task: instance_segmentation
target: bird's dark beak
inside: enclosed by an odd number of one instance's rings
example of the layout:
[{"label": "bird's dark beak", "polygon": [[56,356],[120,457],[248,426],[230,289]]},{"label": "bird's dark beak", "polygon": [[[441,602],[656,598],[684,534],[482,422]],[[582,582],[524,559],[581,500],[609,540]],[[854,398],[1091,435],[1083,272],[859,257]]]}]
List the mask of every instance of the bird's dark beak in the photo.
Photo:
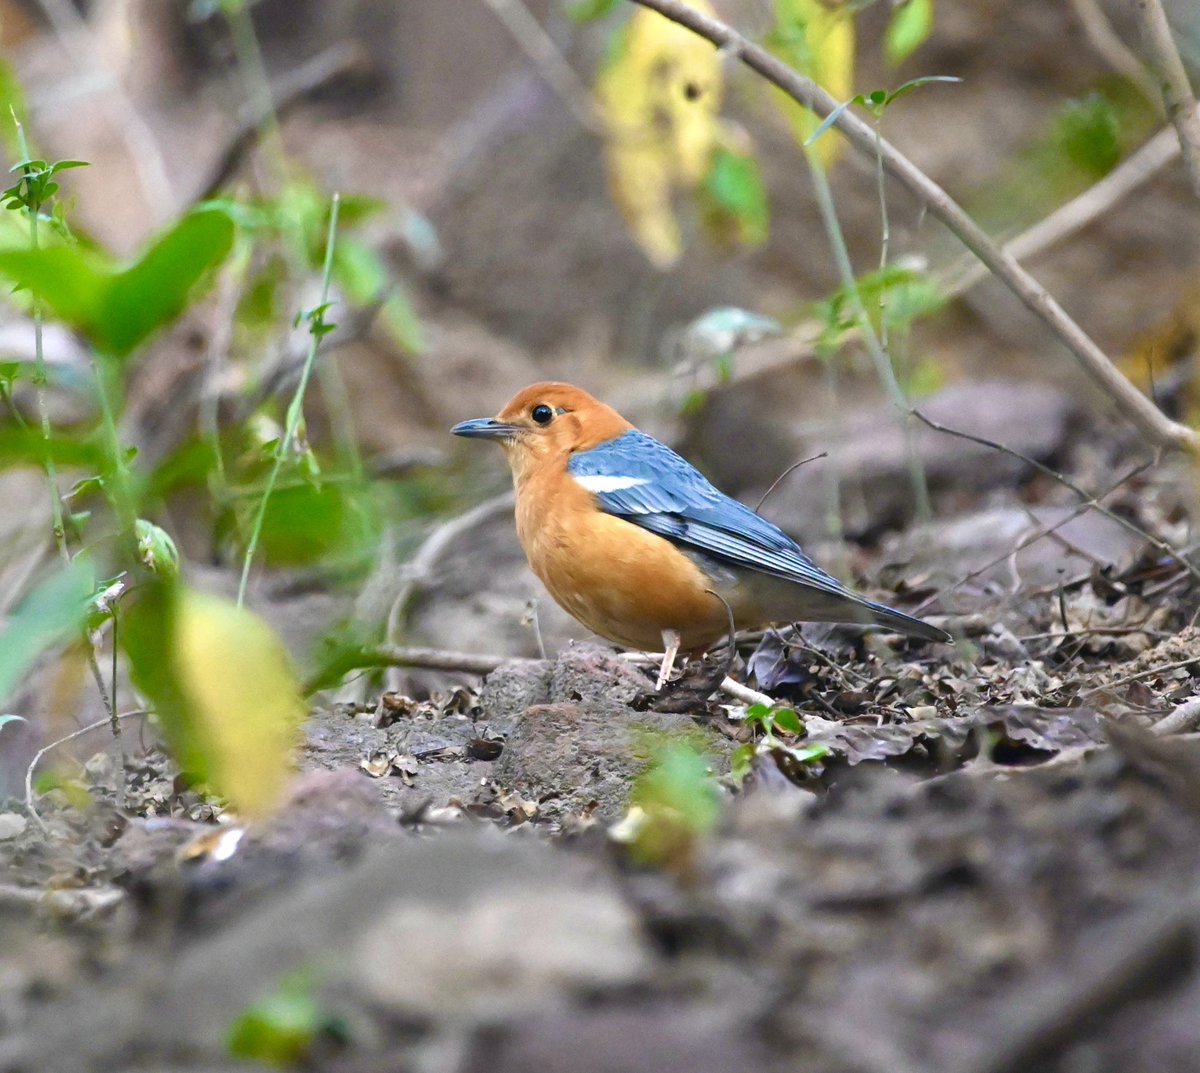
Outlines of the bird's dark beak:
[{"label": "bird's dark beak", "polygon": [[519,434],[525,431],[521,426],[500,421],[494,418],[481,418],[465,421],[455,425],[450,431],[455,435],[471,438],[477,438],[499,440],[513,439]]}]

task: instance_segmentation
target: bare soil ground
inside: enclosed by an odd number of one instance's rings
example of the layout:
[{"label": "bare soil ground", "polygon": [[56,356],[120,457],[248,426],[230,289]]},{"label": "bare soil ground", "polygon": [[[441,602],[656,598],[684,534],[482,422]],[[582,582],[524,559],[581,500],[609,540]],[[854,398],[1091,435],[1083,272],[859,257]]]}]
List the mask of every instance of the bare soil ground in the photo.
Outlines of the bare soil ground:
[{"label": "bare soil ground", "polygon": [[[272,822],[253,826],[230,853],[228,815],[179,779],[147,727],[127,726],[124,805],[108,750],[86,759],[78,773],[88,804],[59,789],[37,801],[44,831],[15,809],[0,815],[0,1068],[7,1070],[207,1070],[233,1068],[228,1035],[238,1016],[302,972],[329,1026],[311,1041],[299,1066],[335,1070],[559,1071],[674,1070],[968,1071],[1193,1070],[1198,1048],[1195,881],[1200,860],[1200,753],[1193,696],[1200,671],[1195,587],[1188,571],[1150,554],[1117,573],[1101,566],[1048,592],[1024,589],[991,624],[974,623],[954,650],[884,643],[835,627],[765,637],[747,647],[753,679],[803,710],[810,741],[828,744],[831,755],[807,766],[767,752],[727,799],[718,829],[665,868],[638,867],[610,836],[654,735],[681,736],[705,749],[718,775],[748,732],[715,697],[666,713],[645,672],[593,645],[569,645],[555,660],[506,663],[481,684],[414,701],[396,694],[313,713],[290,802]],[[1145,598],[1167,579],[1150,628]]]}]

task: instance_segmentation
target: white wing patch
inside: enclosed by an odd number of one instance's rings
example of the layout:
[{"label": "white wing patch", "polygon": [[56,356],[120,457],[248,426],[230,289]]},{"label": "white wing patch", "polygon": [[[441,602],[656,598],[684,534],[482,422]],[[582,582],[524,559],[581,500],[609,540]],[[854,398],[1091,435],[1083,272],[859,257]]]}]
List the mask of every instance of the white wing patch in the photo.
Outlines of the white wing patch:
[{"label": "white wing patch", "polygon": [[571,474],[577,482],[588,491],[599,494],[624,490],[645,485],[650,483],[649,479],[620,475],[590,474]]}]

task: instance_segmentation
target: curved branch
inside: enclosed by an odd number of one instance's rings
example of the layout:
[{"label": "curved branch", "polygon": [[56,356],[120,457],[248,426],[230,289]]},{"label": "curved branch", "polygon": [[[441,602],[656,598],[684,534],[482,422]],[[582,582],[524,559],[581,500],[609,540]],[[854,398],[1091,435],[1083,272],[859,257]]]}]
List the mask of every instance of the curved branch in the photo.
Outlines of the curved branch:
[{"label": "curved branch", "polygon": [[[1036,279],[1005,251],[934,181],[849,109],[842,110],[834,124],[856,148],[875,159],[878,154],[885,170],[908,190],[996,275],[1031,312],[1045,323],[1122,413],[1152,445],[1200,453],[1200,433],[1171,419],[1129,381],[1098,346]],[[815,83],[794,70],[765,49],[750,42],[725,23],[700,12],[678,0],[632,0],[689,29],[738,59],[799,103],[823,118],[835,110],[840,103]]]}]

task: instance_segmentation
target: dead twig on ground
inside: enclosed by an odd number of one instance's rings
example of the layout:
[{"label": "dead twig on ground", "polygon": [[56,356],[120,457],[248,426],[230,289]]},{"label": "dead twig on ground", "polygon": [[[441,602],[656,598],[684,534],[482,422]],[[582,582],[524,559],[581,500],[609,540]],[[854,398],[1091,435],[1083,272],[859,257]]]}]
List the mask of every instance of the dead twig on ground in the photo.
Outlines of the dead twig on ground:
[{"label": "dead twig on ground", "polygon": [[[995,274],[1032,313],[1069,349],[1078,363],[1147,440],[1158,446],[1200,453],[1200,432],[1171,419],[1136,387],[1034,277],[992,239],[945,191],[849,108],[841,110],[834,124],[860,152],[879,159],[884,169],[910,192]],[[833,113],[841,104],[813,81],[801,75],[765,49],[749,41],[727,24],[703,13],[678,0],[632,0],[684,26],[734,56],[793,99],[823,118]]]},{"label": "dead twig on ground", "polygon": [[[387,665],[476,674],[489,674],[503,664],[526,664],[542,662],[528,657],[518,657],[493,654],[476,654],[424,647],[392,645],[380,645],[366,653],[381,665]],[[764,703],[770,706],[776,702],[770,697],[725,677],[720,686],[721,691],[737,700],[749,704]],[[662,655],[639,653],[620,653],[617,657],[639,664],[661,664]]]},{"label": "dead twig on ground", "polygon": [[1172,735],[1192,732],[1200,728],[1200,695],[1179,703],[1174,709],[1151,726],[1152,733],[1158,736]]},{"label": "dead twig on ground", "polygon": [[1200,655],[1149,668],[1092,688],[1078,694],[1077,699],[1082,700],[1100,693],[1121,687],[1143,679],[1200,663]]}]

